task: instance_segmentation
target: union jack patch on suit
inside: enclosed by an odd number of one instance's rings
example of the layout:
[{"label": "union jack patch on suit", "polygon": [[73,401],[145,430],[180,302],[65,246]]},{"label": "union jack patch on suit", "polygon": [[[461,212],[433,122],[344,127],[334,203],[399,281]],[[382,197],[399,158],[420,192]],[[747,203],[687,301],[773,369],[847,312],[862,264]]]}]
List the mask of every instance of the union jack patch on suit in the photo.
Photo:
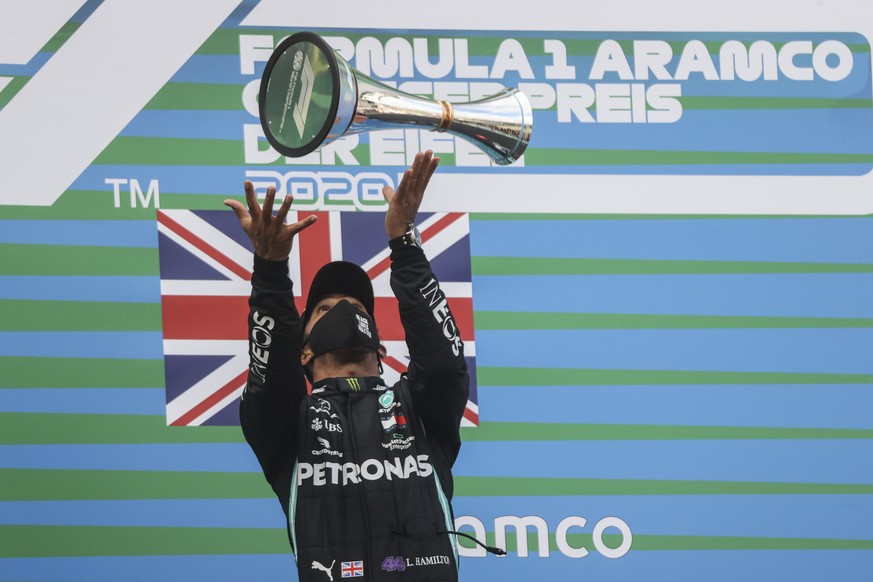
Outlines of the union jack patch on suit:
[{"label": "union jack patch on suit", "polygon": [[341,578],[364,577],[363,568],[363,561],[354,561],[350,562],[341,562]]},{"label": "union jack patch on suit", "polygon": [[[248,368],[247,321],[253,250],[235,215],[229,211],[158,210],[158,223],[167,413],[169,426],[238,425],[238,402],[246,381]],[[384,216],[380,213],[328,212],[291,212],[287,221],[295,222],[310,214],[318,215],[318,221],[298,235],[289,262],[298,310],[303,310],[309,285],[316,271],[328,261],[344,259],[361,265],[373,281],[375,296],[375,319],[388,354],[384,360],[386,384],[393,384],[410,363],[396,301],[390,288],[390,257],[384,235]],[[423,246],[461,330],[471,378],[471,391],[461,426],[478,426],[478,417],[473,326],[472,291],[468,215],[461,213],[420,214],[417,226],[422,233]]]}]

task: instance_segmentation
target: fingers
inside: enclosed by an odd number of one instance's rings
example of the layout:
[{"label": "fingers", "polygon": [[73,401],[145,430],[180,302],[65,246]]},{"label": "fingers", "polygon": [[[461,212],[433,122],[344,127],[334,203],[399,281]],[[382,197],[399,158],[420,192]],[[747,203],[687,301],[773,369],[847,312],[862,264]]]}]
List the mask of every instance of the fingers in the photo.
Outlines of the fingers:
[{"label": "fingers", "polygon": [[245,206],[238,201],[232,199],[224,200],[224,204],[232,209],[241,223],[245,220],[250,218],[249,212],[246,210]]},{"label": "fingers", "polygon": [[252,182],[246,180],[244,183],[245,196],[247,203],[249,212],[252,218],[255,219],[259,218],[261,214],[261,209],[260,209]]},{"label": "fingers", "polygon": [[426,177],[424,181],[424,188],[426,188],[431,178],[438,166],[441,159],[437,157],[433,157],[428,167]]},{"label": "fingers", "polygon": [[289,210],[293,201],[293,197],[289,194],[290,195],[286,195],[281,206],[280,207],[276,217],[279,223],[284,223],[286,219]]},{"label": "fingers", "polygon": [[382,189],[382,193],[384,200],[385,198],[386,203],[390,204],[396,193],[392,187],[388,186],[384,186]]},{"label": "fingers", "polygon": [[317,221],[317,216],[311,215],[302,220],[288,226],[288,228],[293,236],[312,225]]},{"label": "fingers", "polygon": [[268,187],[262,209],[262,215],[263,219],[269,221],[272,217],[272,212],[274,200],[276,192],[275,187],[270,186],[272,187]]}]

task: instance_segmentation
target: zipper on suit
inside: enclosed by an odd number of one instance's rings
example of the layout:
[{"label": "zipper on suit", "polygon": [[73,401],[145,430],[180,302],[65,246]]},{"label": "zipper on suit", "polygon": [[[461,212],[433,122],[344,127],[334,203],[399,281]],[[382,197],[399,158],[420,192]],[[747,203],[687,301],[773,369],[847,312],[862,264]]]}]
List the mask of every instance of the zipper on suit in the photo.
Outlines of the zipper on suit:
[{"label": "zipper on suit", "polygon": [[[370,582],[373,581],[371,556],[372,552],[370,537],[371,529],[365,488],[366,479],[361,478],[360,489],[360,497],[364,520],[365,531],[365,543],[366,551],[364,572],[366,581]],[[354,462],[360,465],[359,452],[353,420],[351,401],[357,395],[349,393],[347,396],[346,407],[346,415],[351,437],[352,445],[354,456]]]}]

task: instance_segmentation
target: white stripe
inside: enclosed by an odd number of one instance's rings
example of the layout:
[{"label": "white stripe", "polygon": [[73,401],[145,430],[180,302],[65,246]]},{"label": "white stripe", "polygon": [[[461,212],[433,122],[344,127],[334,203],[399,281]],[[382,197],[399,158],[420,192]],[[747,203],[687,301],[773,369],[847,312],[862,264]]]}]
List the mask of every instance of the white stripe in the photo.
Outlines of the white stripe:
[{"label": "white stripe", "polygon": [[247,353],[232,358],[167,404],[167,421],[169,425],[173,423],[219,389],[230,382],[243,371],[247,369],[248,359]]},{"label": "white stripe", "polygon": [[295,524],[296,520],[297,492],[298,488],[298,473],[297,460],[295,460],[293,468],[291,486],[290,484],[289,506],[288,517],[289,527],[291,534],[292,553],[296,564],[297,560],[297,545]]},{"label": "white stripe", "polygon": [[441,231],[436,234],[422,245],[425,253],[428,257],[436,257],[469,234],[469,222],[468,215],[464,214]]},{"label": "white stripe", "polygon": [[[119,133],[134,118],[239,4],[239,0],[152,0],[148,2],[125,0],[105,0],[71,37],[0,112],[0,158],[4,167],[0,174],[0,204],[48,206],[55,202]],[[52,151],[64,153],[52,157],[48,167],[44,154],[48,142]],[[129,178],[127,169],[109,178]],[[40,6],[38,2],[15,2],[19,4]]]},{"label": "white stripe", "polygon": [[162,212],[208,244],[230,260],[249,272],[253,270],[253,257],[252,252],[211,224],[189,210],[168,210]]},{"label": "white stripe", "polygon": [[871,8],[869,0],[830,0],[826,3],[815,0],[771,0],[765,3],[758,0],[734,0],[730,3],[696,2],[689,0],[666,0],[659,2],[648,0],[631,0],[597,3],[596,9],[580,10],[563,0],[539,0],[533,10],[512,10],[492,2],[470,2],[466,0],[443,0],[438,11],[409,10],[409,3],[402,0],[381,0],[378,10],[349,10],[347,0],[324,0],[310,4],[293,3],[286,0],[261,0],[242,22],[243,26],[262,27],[290,27],[296,30],[319,28],[457,30],[459,15],[463,15],[463,30],[531,31],[666,31],[671,32],[694,31],[814,31],[852,30],[873,38],[871,27]]},{"label": "white stripe", "polygon": [[[304,231],[296,236],[289,258],[289,276],[294,283],[294,296],[302,296],[302,281],[301,258],[300,242],[302,238],[307,236]],[[300,220],[298,211],[288,211],[288,223],[295,223]]]},{"label": "white stripe", "polygon": [[[472,283],[464,282],[444,282],[440,281],[440,287],[447,298],[472,298]],[[390,276],[379,276],[373,283],[375,297],[394,297],[393,292],[390,286]]]},{"label": "white stripe", "polygon": [[[406,366],[410,363],[408,346],[405,341],[383,341],[382,343],[385,347],[388,355],[398,360]],[[475,357],[476,353],[476,341],[468,341],[464,343],[464,352],[466,357]]]},{"label": "white stripe", "polygon": [[343,243],[341,223],[341,216],[340,212],[332,211],[328,213],[329,227],[329,238],[331,261],[343,260]]},{"label": "white stripe", "polygon": [[84,4],[84,0],[54,0],[22,1],[0,1],[0,64],[26,65],[56,33]]},{"label": "white stripe", "polygon": [[216,404],[207,410],[198,417],[189,422],[186,426],[200,426],[241,396],[246,386],[246,381],[244,380],[232,392]]},{"label": "white stripe", "polygon": [[230,279],[238,281],[242,281],[243,279],[223,265],[218,262],[208,255],[188,242],[165,225],[158,222],[157,224],[158,232],[165,235],[171,240],[182,247],[200,260]]},{"label": "white stripe", "polygon": [[189,280],[173,280],[165,279],[160,282],[161,296],[237,296],[248,297],[252,292],[251,282],[237,279],[233,281]]},{"label": "white stripe", "polygon": [[[248,350],[248,342],[245,338],[241,340],[164,340],[163,345],[164,355],[206,355],[229,356],[247,356]],[[247,368],[247,362],[243,362],[243,368]]]},{"label": "white stripe", "polygon": [[0,77],[0,91],[4,91],[3,90],[13,79],[13,77]]}]

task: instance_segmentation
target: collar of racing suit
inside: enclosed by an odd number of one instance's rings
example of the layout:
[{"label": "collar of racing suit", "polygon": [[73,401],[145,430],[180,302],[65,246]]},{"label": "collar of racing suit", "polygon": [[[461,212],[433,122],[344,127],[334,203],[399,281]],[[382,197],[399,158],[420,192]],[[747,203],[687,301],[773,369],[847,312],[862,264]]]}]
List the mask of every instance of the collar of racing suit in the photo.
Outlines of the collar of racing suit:
[{"label": "collar of racing suit", "polygon": [[368,392],[382,392],[388,389],[382,377],[372,376],[374,377],[343,377],[323,379],[313,385],[312,394],[315,395],[330,391],[355,392],[359,393]]}]

